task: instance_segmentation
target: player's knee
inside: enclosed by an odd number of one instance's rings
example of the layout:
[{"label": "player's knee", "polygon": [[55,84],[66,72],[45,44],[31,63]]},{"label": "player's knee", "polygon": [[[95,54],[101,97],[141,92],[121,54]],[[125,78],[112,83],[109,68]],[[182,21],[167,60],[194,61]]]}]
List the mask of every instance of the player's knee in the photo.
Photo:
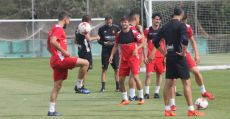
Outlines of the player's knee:
[{"label": "player's knee", "polygon": [[149,80],[150,80],[152,73],[150,72],[146,74],[146,79]]},{"label": "player's knee", "polygon": [[83,65],[88,67],[89,65],[89,61],[88,60],[84,60],[83,63]]}]

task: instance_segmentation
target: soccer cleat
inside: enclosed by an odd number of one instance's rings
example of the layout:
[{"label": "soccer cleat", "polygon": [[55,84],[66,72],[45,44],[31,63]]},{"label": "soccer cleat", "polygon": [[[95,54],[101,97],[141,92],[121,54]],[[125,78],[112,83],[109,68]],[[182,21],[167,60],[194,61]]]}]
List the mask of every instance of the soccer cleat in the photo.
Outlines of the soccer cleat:
[{"label": "soccer cleat", "polygon": [[77,86],[77,84],[74,89],[75,89],[75,93],[80,93],[89,94],[91,92],[82,86],[81,88],[79,88]]},{"label": "soccer cleat", "polygon": [[63,115],[58,113],[55,111],[56,112],[51,112],[49,110],[47,116],[61,116]]},{"label": "soccer cleat", "polygon": [[171,106],[171,111],[176,111],[176,106],[174,105]]},{"label": "soccer cleat", "polygon": [[144,97],[144,99],[149,99],[149,94],[145,94]]},{"label": "soccer cleat", "polygon": [[127,100],[122,100],[122,102],[117,105],[128,105],[129,103],[129,101]]},{"label": "soccer cleat", "polygon": [[120,92],[121,91],[120,88],[119,88],[114,91],[116,92]]},{"label": "soccer cleat", "polygon": [[177,116],[177,114],[171,112],[171,110],[167,111],[166,109],[165,111],[165,116]]},{"label": "soccer cleat", "polygon": [[204,116],[205,114],[206,113],[202,113],[195,111],[197,110],[192,110],[194,111],[188,111],[188,116]]},{"label": "soccer cleat", "polygon": [[138,104],[140,105],[144,104],[144,99],[140,98],[139,99]]},{"label": "soccer cleat", "polygon": [[175,96],[183,96],[183,94],[179,94],[177,91],[175,94]]},{"label": "soccer cleat", "polygon": [[139,98],[136,96],[132,97],[132,99],[129,95],[129,100],[132,101],[139,101]]},{"label": "soccer cleat", "polygon": [[205,92],[205,93],[201,95],[204,97],[206,97],[211,100],[214,99],[214,96],[211,94],[207,92]]},{"label": "soccer cleat", "polygon": [[102,88],[99,92],[99,93],[103,93],[107,91],[106,90]]},{"label": "soccer cleat", "polygon": [[161,98],[158,93],[155,93],[154,96],[154,98]]}]

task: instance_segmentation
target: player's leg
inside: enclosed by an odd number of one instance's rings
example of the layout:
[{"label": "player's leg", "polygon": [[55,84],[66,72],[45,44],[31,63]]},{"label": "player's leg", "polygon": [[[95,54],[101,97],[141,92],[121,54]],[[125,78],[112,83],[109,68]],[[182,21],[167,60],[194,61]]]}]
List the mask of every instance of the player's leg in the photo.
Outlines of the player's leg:
[{"label": "player's leg", "polygon": [[154,67],[153,63],[147,63],[146,66],[146,70],[145,85],[145,92],[144,99],[149,99],[149,92],[150,84],[151,80],[152,72],[154,72]]},{"label": "player's leg", "polygon": [[160,86],[162,81],[162,73],[156,73],[156,86],[155,91],[154,98],[161,98],[159,95]]},{"label": "player's leg", "polygon": [[139,78],[139,74],[133,74],[133,77],[136,83],[138,92],[139,94],[139,99],[138,104],[144,104],[144,102],[143,89],[142,84]]},{"label": "player's leg", "polygon": [[102,70],[101,77],[102,87],[100,91],[99,92],[99,93],[106,92],[105,88],[106,76],[107,68],[108,70],[109,58],[108,53],[106,51],[102,51],[101,58],[102,66]]},{"label": "player's leg", "polygon": [[119,75],[119,69],[114,69],[114,75],[116,83],[116,90],[114,91],[118,92],[122,91],[120,89],[119,82],[119,78],[118,73]]},{"label": "player's leg", "polygon": [[139,99],[135,94],[136,83],[133,77],[133,75],[130,71],[129,84],[129,100],[132,101],[138,101]]},{"label": "player's leg", "polygon": [[119,76],[119,80],[120,78],[119,82],[121,91],[123,98],[122,102],[117,105],[128,105],[129,103],[127,95],[127,92],[125,84],[125,80],[126,76]]},{"label": "player's leg", "polygon": [[85,92],[89,92],[89,93],[91,92],[84,87],[87,75],[89,70],[93,69],[93,64],[92,55],[91,51],[89,52],[87,52],[87,59],[89,63],[88,71],[86,73],[84,78],[83,79],[83,84],[82,89],[84,93],[84,90],[88,90]]},{"label": "player's leg", "polygon": [[118,51],[114,54],[113,59],[113,63],[110,65],[113,67],[114,71],[114,75],[116,83],[116,90],[114,91],[119,92],[120,91],[119,80],[119,74],[118,76],[119,72],[119,52]]},{"label": "player's leg", "polygon": [[175,95],[176,97],[175,92],[175,88],[177,83],[177,79],[173,79],[173,83],[171,88],[170,91],[170,101],[171,111],[176,111],[175,100]]}]

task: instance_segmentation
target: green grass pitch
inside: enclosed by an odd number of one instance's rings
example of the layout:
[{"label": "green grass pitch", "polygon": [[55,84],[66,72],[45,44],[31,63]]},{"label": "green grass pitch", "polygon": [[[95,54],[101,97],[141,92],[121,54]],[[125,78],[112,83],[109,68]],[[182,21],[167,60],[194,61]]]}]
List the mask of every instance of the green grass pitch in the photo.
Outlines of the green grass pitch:
[{"label": "green grass pitch", "polygon": [[[153,96],[155,89],[155,74],[151,77],[150,95],[150,99],[146,100],[144,105],[137,105],[137,102],[132,102],[128,105],[122,106],[118,106],[122,99],[122,96],[120,92],[115,92],[115,83],[113,71],[110,65],[107,74],[106,87],[107,93],[97,93],[101,88],[101,62],[100,57],[93,57],[93,68],[95,69],[89,71],[86,82],[85,87],[92,91],[90,94],[75,94],[74,89],[77,80],[78,68],[69,71],[68,79],[64,81],[63,86],[58,96],[56,103],[56,111],[64,115],[61,117],[50,117],[46,116],[49,109],[49,96],[53,86],[52,70],[49,64],[49,58],[34,58],[4,59],[0,59],[0,119],[9,118],[30,119],[53,118],[74,119],[78,118],[85,119],[105,119],[116,118],[120,119],[122,118],[126,119],[141,118],[175,118],[184,119],[188,118],[217,119],[224,119],[229,118],[230,103],[229,102],[230,96],[229,94],[230,90],[229,86],[230,82],[230,70],[224,70],[202,71],[201,73],[203,77],[206,90],[215,95],[215,100],[208,100],[209,105],[207,109],[199,111],[207,114],[203,117],[187,117],[187,105],[184,97],[176,97],[176,102],[177,110],[175,113],[179,116],[175,117],[165,117],[164,114],[163,90],[165,79],[163,73],[163,79],[159,94],[163,98],[159,99],[154,99]],[[193,102],[198,98],[201,97],[200,90],[196,83],[193,75],[191,75],[192,86]],[[181,81],[178,81],[177,88],[177,92],[183,93]],[[145,74],[141,73],[140,78],[143,85],[144,83]],[[128,86],[128,76],[125,84]],[[138,95],[137,90],[136,93]]]}]

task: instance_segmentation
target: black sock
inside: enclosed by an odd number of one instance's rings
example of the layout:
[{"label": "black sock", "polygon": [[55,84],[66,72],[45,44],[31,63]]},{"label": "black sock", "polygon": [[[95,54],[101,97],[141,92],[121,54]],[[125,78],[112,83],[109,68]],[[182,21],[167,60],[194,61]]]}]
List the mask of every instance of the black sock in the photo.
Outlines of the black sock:
[{"label": "black sock", "polygon": [[116,89],[120,89],[119,84],[120,83],[116,81]]},{"label": "black sock", "polygon": [[102,82],[102,89],[105,89],[105,82]]}]

